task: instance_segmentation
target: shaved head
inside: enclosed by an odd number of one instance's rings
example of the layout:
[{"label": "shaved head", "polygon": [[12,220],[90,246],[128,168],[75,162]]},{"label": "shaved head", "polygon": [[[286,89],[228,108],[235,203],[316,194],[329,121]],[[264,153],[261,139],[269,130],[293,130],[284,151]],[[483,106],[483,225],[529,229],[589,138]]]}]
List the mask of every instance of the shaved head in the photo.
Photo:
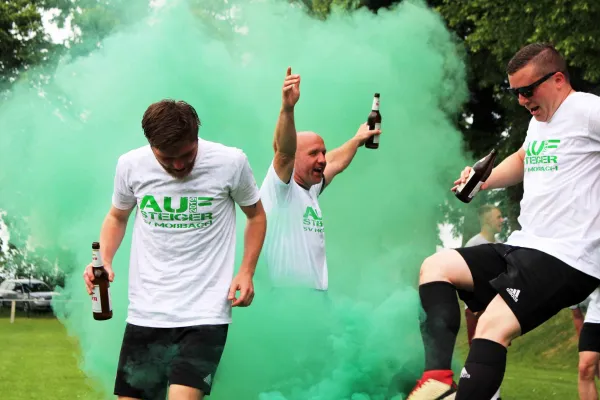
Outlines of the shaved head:
[{"label": "shaved head", "polygon": [[297,133],[297,146],[298,150],[307,146],[317,143],[324,144],[323,138],[318,134],[314,132],[310,131],[302,131]]}]

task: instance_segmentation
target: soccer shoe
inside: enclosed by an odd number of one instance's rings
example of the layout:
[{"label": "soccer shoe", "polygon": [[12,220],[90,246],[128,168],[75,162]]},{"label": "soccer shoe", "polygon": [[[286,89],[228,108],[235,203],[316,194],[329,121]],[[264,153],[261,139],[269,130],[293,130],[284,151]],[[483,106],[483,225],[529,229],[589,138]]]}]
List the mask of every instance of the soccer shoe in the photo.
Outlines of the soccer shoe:
[{"label": "soccer shoe", "polygon": [[418,380],[417,385],[408,396],[407,400],[454,400],[456,396],[457,386],[453,381],[451,385],[444,383],[432,378],[430,378],[423,380]]}]

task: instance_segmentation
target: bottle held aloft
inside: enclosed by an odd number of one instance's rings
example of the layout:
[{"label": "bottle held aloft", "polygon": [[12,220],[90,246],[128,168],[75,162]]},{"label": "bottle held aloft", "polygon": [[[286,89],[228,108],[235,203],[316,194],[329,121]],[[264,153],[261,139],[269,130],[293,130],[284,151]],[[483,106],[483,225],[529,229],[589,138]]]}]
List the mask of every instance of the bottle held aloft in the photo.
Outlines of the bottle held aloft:
[{"label": "bottle held aloft", "polygon": [[494,148],[488,155],[474,164],[468,177],[465,183],[458,186],[455,195],[461,201],[465,203],[470,203],[471,201],[478,192],[483,184],[489,177],[494,167],[495,160],[497,155],[497,151]]},{"label": "bottle held aloft", "polygon": [[[367,123],[370,130],[381,129],[381,124],[382,118],[381,114],[379,110],[380,106],[380,93],[375,93],[373,100],[372,106],[372,110],[368,116]],[[371,149],[377,149],[379,146],[379,139],[380,135],[376,134],[371,136],[365,143],[365,147]]]}]

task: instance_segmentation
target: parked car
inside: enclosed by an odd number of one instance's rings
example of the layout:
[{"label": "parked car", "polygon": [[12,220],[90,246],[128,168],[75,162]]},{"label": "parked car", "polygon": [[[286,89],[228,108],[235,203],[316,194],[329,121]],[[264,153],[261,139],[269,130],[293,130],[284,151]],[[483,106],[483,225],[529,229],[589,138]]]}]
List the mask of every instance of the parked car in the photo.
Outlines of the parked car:
[{"label": "parked car", "polygon": [[60,294],[53,291],[46,283],[38,279],[21,278],[23,279],[7,279],[0,284],[0,307],[11,307],[11,300],[21,300],[16,302],[16,308],[26,311],[32,310],[39,311],[51,311],[51,302],[54,297]]}]

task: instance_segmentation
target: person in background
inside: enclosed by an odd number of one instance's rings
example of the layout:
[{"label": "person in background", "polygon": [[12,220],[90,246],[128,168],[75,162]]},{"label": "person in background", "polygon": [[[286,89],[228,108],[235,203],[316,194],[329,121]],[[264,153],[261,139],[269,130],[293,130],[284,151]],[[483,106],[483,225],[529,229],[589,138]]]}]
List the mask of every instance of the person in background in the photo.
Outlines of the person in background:
[{"label": "person in background", "polygon": [[[494,205],[487,204],[480,207],[478,211],[478,217],[481,231],[466,242],[465,247],[469,247],[487,243],[499,243],[496,236],[501,232],[504,220],[501,211]],[[478,318],[481,312],[473,313],[465,303],[465,316],[467,328],[467,335],[469,346],[471,345],[476,329]],[[500,400],[500,387],[491,400]]]},{"label": "person in background", "polygon": [[600,286],[583,302],[569,308],[572,310],[576,330],[579,337],[578,347],[579,355],[578,378],[578,387],[579,395],[581,400],[598,400],[598,392],[596,386],[595,378],[599,376],[600,368]]}]

